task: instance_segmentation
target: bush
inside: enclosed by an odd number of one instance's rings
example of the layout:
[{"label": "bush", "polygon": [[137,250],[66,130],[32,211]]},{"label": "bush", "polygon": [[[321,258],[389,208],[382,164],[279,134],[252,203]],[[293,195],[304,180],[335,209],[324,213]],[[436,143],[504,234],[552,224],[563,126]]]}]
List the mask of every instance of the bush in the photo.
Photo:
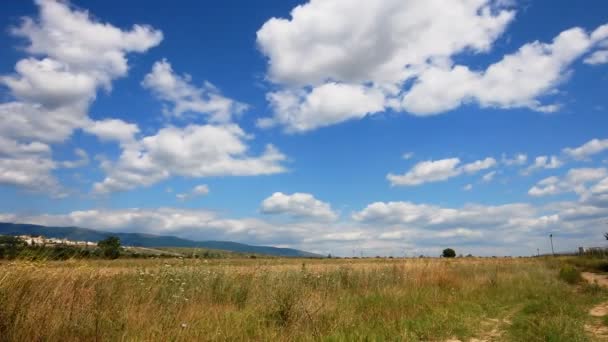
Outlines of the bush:
[{"label": "bush", "polygon": [[21,251],[26,247],[26,243],[20,239],[16,237],[10,236],[4,236],[0,235],[0,258],[5,258],[12,259],[16,258]]},{"label": "bush", "polygon": [[117,259],[120,255],[120,249],[121,243],[119,237],[111,236],[107,238],[98,242],[98,247],[103,251],[103,255],[107,258],[112,259]]},{"label": "bush", "polygon": [[456,256],[456,252],[453,249],[449,248],[445,248],[442,253],[442,257],[447,258],[453,258]]},{"label": "bush", "polygon": [[568,265],[561,267],[559,274],[559,278],[566,282],[570,284],[574,284],[578,283],[582,281],[582,277],[580,271],[576,268],[572,266]]}]

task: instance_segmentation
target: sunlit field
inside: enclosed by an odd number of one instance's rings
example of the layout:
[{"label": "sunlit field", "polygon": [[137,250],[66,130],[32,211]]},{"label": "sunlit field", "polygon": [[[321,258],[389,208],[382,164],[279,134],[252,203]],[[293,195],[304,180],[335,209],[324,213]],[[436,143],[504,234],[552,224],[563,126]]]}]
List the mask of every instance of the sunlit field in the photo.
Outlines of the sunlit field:
[{"label": "sunlit field", "polygon": [[265,341],[316,340],[344,341],[365,340],[444,341],[448,340],[523,341],[585,341],[594,339],[585,330],[589,308],[608,297],[602,288],[592,285],[570,284],[559,277],[561,261],[533,259],[479,259],[475,258],[439,259],[257,259],[195,259],[87,260],[33,263],[24,261],[0,263],[0,339],[5,341],[138,340],[261,340]]}]

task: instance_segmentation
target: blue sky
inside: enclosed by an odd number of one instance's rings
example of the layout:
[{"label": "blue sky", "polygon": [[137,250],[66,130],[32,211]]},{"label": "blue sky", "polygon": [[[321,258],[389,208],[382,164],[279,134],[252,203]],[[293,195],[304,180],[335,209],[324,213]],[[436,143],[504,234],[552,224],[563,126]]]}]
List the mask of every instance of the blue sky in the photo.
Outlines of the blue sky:
[{"label": "blue sky", "polygon": [[454,245],[458,252],[488,255],[528,255],[548,248],[546,235],[554,233],[561,249],[601,245],[608,215],[608,100],[608,4],[598,0],[574,7],[568,1],[426,1],[382,1],[358,4],[346,0],[236,2],[183,1],[172,7],[163,2],[73,1],[8,1],[1,5],[0,99],[0,220],[78,226],[114,231],[131,231],[292,247],[333,254],[439,254],[441,248]]}]

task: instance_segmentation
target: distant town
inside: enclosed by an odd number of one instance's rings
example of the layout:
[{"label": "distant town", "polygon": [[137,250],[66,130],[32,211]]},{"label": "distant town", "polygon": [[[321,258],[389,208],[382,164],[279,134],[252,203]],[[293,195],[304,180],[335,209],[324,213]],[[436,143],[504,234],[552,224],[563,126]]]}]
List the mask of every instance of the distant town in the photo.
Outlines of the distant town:
[{"label": "distant town", "polygon": [[90,246],[93,247],[97,246],[97,242],[85,241],[77,241],[65,239],[55,238],[49,238],[42,236],[21,235],[16,237],[23,241],[30,246],[48,246],[61,245],[82,246],[86,247]]}]

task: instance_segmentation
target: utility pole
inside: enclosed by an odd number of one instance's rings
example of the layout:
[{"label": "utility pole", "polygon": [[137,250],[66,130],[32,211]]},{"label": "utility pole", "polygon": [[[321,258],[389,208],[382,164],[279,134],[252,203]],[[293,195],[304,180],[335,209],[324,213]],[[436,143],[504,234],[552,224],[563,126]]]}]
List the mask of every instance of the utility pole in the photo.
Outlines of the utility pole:
[{"label": "utility pole", "polygon": [[553,243],[553,235],[552,233],[549,235],[551,244],[552,255],[555,256],[554,248]]},{"label": "utility pole", "polygon": [[540,257],[540,251],[538,247],[537,250],[537,256]]}]

